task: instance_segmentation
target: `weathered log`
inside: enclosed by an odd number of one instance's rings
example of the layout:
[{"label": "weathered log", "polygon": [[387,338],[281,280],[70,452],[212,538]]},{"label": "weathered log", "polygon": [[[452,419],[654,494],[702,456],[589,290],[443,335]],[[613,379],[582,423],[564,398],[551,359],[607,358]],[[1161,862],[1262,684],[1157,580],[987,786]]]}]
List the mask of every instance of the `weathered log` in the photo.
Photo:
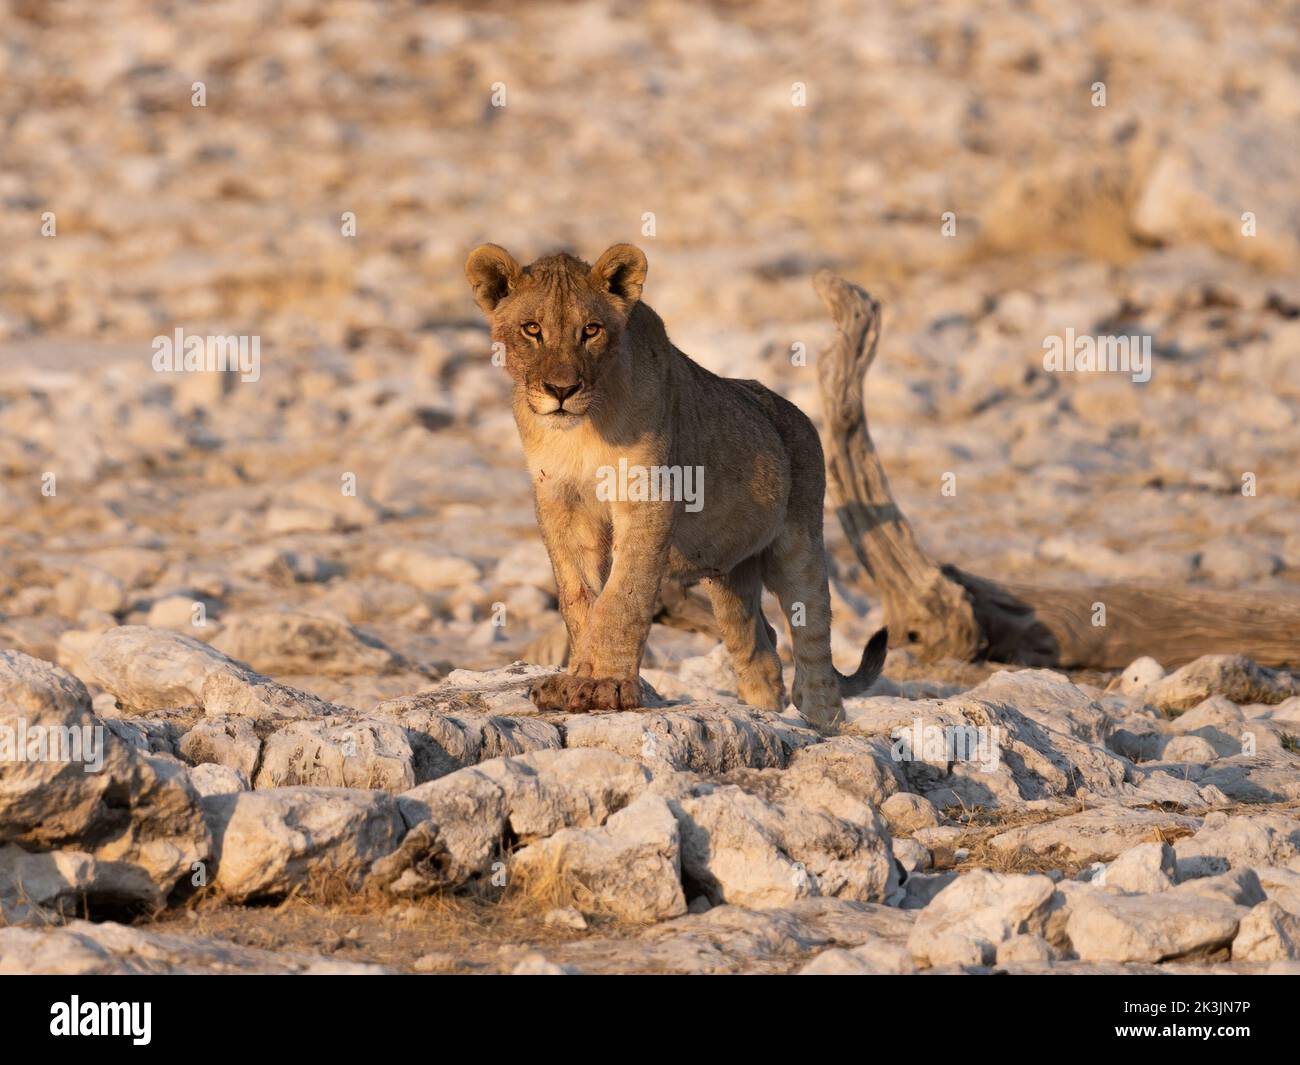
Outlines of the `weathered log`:
[{"label": "weathered log", "polygon": [[865,291],[821,270],[814,283],[837,324],[837,335],[817,363],[826,427],[823,434],[829,484],[844,531],[882,600],[893,645],[913,646],[932,657],[976,658],[983,648],[971,598],[920,547],[909,523],[894,502],[887,478],[868,432],[863,397],[863,380],[876,354],[880,330],[880,307]]},{"label": "weathered log", "polygon": [[932,560],[920,547],[909,523],[893,499],[885,472],[869,435],[862,383],[875,357],[880,331],[880,306],[865,290],[824,270],[813,281],[838,326],[819,363],[829,483],[846,536],[882,600],[893,645],[909,647],[922,658],[988,659],[1017,664],[1117,670],[1145,654],[1169,667],[1212,653],[1244,654],[1266,665],[1300,664],[1300,601],[1281,595],[1111,584],[1091,587],[1048,587],[990,580]]}]

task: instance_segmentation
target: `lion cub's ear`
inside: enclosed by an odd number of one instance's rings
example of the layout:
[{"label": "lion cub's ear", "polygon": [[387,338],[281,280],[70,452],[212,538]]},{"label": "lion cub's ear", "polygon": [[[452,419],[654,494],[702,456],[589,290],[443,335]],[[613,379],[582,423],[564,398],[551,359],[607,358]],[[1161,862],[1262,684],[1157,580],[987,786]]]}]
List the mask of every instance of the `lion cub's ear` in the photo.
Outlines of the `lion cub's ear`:
[{"label": "lion cub's ear", "polygon": [[489,243],[480,246],[471,253],[466,262],[466,273],[476,301],[485,314],[491,315],[497,305],[512,290],[520,275],[520,268],[512,256],[503,248],[498,245]]},{"label": "lion cub's ear", "polygon": [[612,246],[604,252],[592,269],[592,279],[598,286],[603,288],[617,300],[625,302],[629,307],[639,300],[647,271],[646,255],[635,245],[620,243]]}]

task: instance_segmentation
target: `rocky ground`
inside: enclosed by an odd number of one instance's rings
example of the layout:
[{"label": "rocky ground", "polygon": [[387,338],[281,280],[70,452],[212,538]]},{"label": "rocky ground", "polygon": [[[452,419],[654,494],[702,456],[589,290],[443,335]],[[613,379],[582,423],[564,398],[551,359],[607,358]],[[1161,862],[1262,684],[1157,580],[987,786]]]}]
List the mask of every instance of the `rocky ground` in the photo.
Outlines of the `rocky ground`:
[{"label": "rocky ground", "polygon": [[[885,677],[834,738],[737,704],[722,650],[708,638],[655,628],[644,672],[663,704],[640,715],[538,716],[521,692],[540,666],[512,665],[559,619],[500,372],[460,272],[468,248],[495,239],[523,258],[567,243],[591,258],[613,240],[636,240],[651,261],[646,294],[681,347],[717,372],[763,379],[819,419],[815,355],[829,328],[808,278],[827,265],[885,299],[885,336],[867,388],[873,436],[897,497],[934,555],[994,576],[1045,581],[1143,581],[1300,594],[1300,218],[1296,205],[1300,39],[1283,15],[1246,4],[1020,5],[573,3],[378,8],[356,3],[181,5],[0,0],[0,119],[0,649],[0,724],[103,728],[103,771],[50,761],[0,763],[0,971],[552,971],[787,971],[1291,969],[1300,950],[1300,679],[1235,658],[1073,676],[891,657]],[[1043,338],[1066,329],[1151,337],[1152,379],[1043,372]],[[261,337],[259,378],[154,371],[151,341],[175,330]],[[838,660],[845,669],[883,616],[828,510]],[[925,727],[983,743],[974,760],[924,750]],[[894,733],[919,721],[921,743],[909,758]]]},{"label": "rocky ground", "polygon": [[1,970],[22,972],[245,971],[781,972],[1054,971],[1300,970],[1300,678],[1231,657],[1202,658],[1167,676],[1152,660],[1139,660],[1106,693],[1046,670],[996,671],[978,686],[882,681],[874,694],[849,700],[847,726],[830,738],[811,730],[793,710],[781,717],[736,703],[727,665],[717,652],[683,661],[676,675],[679,696],[650,711],[601,715],[537,714],[525,689],[547,666],[457,671],[422,691],[355,710],[272,680],[193,637],[142,625],[65,638],[61,654],[73,672],[11,650],[0,656],[13,728],[77,729],[103,767],[48,760],[8,764],[0,804],[7,844],[0,850]]}]

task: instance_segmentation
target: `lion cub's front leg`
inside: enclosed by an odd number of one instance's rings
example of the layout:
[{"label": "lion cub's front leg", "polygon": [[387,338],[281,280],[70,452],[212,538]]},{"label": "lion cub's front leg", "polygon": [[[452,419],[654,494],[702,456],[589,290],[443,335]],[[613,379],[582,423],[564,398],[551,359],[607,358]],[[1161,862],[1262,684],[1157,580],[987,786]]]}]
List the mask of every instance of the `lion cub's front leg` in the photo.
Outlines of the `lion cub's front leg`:
[{"label": "lion cub's front leg", "polygon": [[[595,712],[634,709],[641,704],[639,673],[640,661],[652,619],[671,534],[674,511],[674,503],[614,503],[611,508],[612,542],[608,578],[593,602],[579,593],[570,599],[561,585],[560,603],[572,641],[568,672],[552,676],[534,685],[529,696],[540,709],[573,712]],[[544,532],[559,584],[563,585],[562,566],[581,572],[584,566],[572,553],[577,542],[572,529]],[[598,560],[588,557],[586,565]]]}]

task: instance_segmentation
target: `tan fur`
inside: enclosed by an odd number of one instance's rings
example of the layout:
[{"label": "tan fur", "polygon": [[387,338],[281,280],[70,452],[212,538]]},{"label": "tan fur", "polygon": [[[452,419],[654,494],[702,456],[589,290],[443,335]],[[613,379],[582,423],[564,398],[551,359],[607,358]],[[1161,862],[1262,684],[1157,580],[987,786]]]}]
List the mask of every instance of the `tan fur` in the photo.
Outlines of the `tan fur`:
[{"label": "tan fur", "polygon": [[[593,267],[569,255],[551,255],[522,269],[503,248],[485,244],[469,256],[466,273],[514,382],[513,408],[534,487],[537,517],[553,565],[571,648],[569,671],[536,685],[531,696],[539,708],[575,711],[628,709],[640,705],[639,667],[662,578],[705,582],[746,702],[761,708],[781,711],[786,702],[774,633],[759,607],[764,584],[777,596],[790,624],[796,662],[793,701],[808,718],[823,726],[842,717],[841,694],[863,690],[878,674],[885,646],[878,633],[853,678],[841,677],[830,657],[830,604],[821,524],[825,479],[821,446],[814,426],[800,410],[757,382],[719,378],[692,361],[669,341],[661,319],[639,299],[647,261],[633,245],[613,245]],[[702,508],[693,512],[683,500],[599,499],[601,467],[618,468],[621,459],[631,467],[702,468]]]}]

